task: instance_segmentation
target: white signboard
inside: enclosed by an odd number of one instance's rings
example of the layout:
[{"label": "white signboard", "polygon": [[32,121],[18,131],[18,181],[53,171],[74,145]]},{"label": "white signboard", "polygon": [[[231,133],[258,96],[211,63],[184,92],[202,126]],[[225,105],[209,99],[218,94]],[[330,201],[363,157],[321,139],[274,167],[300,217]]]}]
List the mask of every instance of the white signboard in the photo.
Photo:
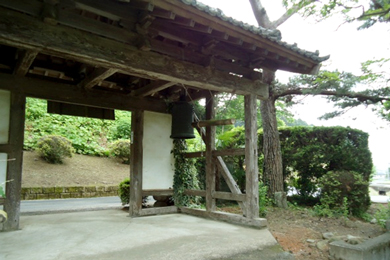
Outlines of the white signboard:
[{"label": "white signboard", "polygon": [[174,160],[171,152],[173,148],[173,141],[170,137],[171,131],[171,115],[145,111],[144,116],[144,127],[143,150],[143,189],[166,189],[173,188],[174,164]]}]

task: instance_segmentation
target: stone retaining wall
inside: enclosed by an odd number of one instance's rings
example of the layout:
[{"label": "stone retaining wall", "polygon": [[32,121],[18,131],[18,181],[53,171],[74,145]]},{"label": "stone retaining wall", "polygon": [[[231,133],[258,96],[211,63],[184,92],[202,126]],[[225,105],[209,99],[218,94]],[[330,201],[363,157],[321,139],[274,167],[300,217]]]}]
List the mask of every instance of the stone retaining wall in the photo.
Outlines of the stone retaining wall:
[{"label": "stone retaining wall", "polygon": [[118,196],[119,188],[118,186],[90,186],[82,187],[77,186],[73,187],[26,187],[22,188],[21,195],[21,200],[28,200],[51,199],[55,199],[78,198],[103,197],[114,196]]}]

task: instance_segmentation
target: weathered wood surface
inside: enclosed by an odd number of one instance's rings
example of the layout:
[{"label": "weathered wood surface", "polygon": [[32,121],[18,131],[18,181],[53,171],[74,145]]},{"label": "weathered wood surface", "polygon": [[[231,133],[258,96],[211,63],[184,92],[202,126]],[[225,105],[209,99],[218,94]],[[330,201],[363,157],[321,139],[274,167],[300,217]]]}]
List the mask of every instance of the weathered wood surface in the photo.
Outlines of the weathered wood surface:
[{"label": "weathered wood surface", "polygon": [[[217,158],[216,156],[216,161],[217,165],[220,170],[219,172],[221,173],[230,190],[233,194],[242,194],[242,193],[239,187],[232,176],[228,168],[222,158],[223,157],[218,156]],[[242,201],[238,202],[238,203],[242,210],[244,210],[246,206],[245,202],[240,202]]]},{"label": "weathered wood surface", "polygon": [[156,81],[135,91],[131,93],[131,95],[136,96],[145,97],[157,92],[163,90],[172,86],[176,84],[175,82],[168,82],[160,81]]},{"label": "weathered wood surface", "polygon": [[79,83],[79,86],[86,89],[91,89],[96,85],[101,82],[105,79],[111,76],[117,72],[119,70],[115,69],[110,69],[100,68],[96,68],[91,74],[87,75],[85,79]]},{"label": "weathered wood surface", "polygon": [[244,202],[246,199],[246,195],[244,194],[236,194],[228,192],[219,192],[215,191],[212,195],[213,195],[213,198],[218,199],[228,200],[232,200],[240,202]]},{"label": "weathered wood surface", "polygon": [[142,191],[143,169],[143,148],[144,126],[144,111],[136,111],[132,113],[131,124],[133,136],[132,141],[131,147],[130,164],[130,194],[129,213],[131,217],[141,216],[142,204]]},{"label": "weathered wood surface", "polygon": [[142,190],[142,196],[172,196],[173,194],[173,190],[171,189],[145,189],[147,190]]},{"label": "weathered wood surface", "polygon": [[206,156],[206,152],[204,151],[200,152],[192,152],[184,153],[184,157],[187,158],[197,158],[204,157]]},{"label": "weathered wood surface", "polygon": [[213,151],[213,156],[217,157],[218,156],[238,156],[245,155],[245,149],[243,148],[237,148],[233,149],[217,150]]},{"label": "weathered wood surface", "polygon": [[[206,129],[205,143],[206,145],[206,210],[210,212],[215,211],[216,207],[216,200],[211,196],[215,192],[216,184],[216,169],[214,159],[212,155],[212,151],[215,150],[215,139],[216,131],[215,126],[207,126]],[[215,115],[215,103],[213,95],[209,95],[206,99],[206,120],[210,120],[214,119]]]},{"label": "weathered wood surface", "polygon": [[22,175],[23,153],[25,110],[26,98],[24,94],[18,92],[17,88],[11,92],[11,108],[10,113],[9,144],[12,150],[8,154],[8,159],[15,159],[8,162],[6,180],[13,180],[6,183],[6,199],[4,205],[4,211],[6,211],[8,215],[8,221],[3,224],[3,230],[7,231],[12,230],[19,230],[20,206],[21,195]]},{"label": "weathered wood surface", "polygon": [[216,119],[214,120],[208,120],[200,121],[192,123],[192,126],[195,127],[197,126],[198,127],[217,126],[224,125],[231,125],[235,123],[235,119]]},{"label": "weathered wood surface", "polygon": [[254,218],[250,219],[240,215],[223,212],[210,212],[200,209],[196,209],[183,207],[179,209],[183,213],[192,215],[200,217],[207,218],[215,220],[222,221],[233,224],[242,225],[260,229],[263,228],[267,227],[267,220],[263,218]]},{"label": "weathered wood surface", "polygon": [[175,82],[202,89],[206,89],[224,92],[233,92],[237,94],[255,94],[260,98],[268,98],[268,86],[259,80],[250,80],[232,75],[199,65],[170,58],[157,53],[140,51],[137,47],[138,35],[125,44],[96,35],[85,33],[79,30],[65,27],[60,25],[50,26],[32,17],[8,9],[0,8],[0,43],[20,48],[70,59],[99,67],[117,69],[124,74],[137,75],[142,75],[147,78],[153,78],[171,82]]},{"label": "weathered wood surface", "polygon": [[169,214],[176,213],[178,212],[178,208],[175,206],[168,206],[166,207],[162,207],[150,208],[142,209],[139,215],[140,216],[161,215],[164,214]]},{"label": "weathered wood surface", "polygon": [[76,86],[62,83],[58,83],[32,78],[22,78],[6,74],[0,73],[0,89],[12,90],[17,86],[19,91],[30,97],[41,98],[54,101],[91,106],[94,107],[118,109],[127,111],[144,110],[152,111],[162,113],[167,113],[166,103],[162,101],[143,98],[131,97],[124,97],[123,95],[116,93],[109,93],[101,90],[87,91]]},{"label": "weathered wood surface", "polygon": [[12,150],[12,146],[9,144],[0,144],[0,153],[10,153]]},{"label": "weathered wood surface", "polygon": [[190,196],[195,196],[206,197],[206,191],[204,190],[188,190],[188,189],[184,191],[184,194]]},{"label": "weathered wood surface", "polygon": [[19,76],[25,76],[38,53],[37,51],[23,51],[18,59],[17,63],[15,67],[14,72],[13,74]]},{"label": "weathered wood surface", "polygon": [[245,216],[250,219],[254,219],[259,217],[259,204],[258,181],[258,165],[257,126],[257,101],[256,96],[252,95],[246,95],[245,98],[245,161],[246,169],[245,167],[246,175],[246,205],[244,213]]},{"label": "weathered wood surface", "polygon": [[5,198],[0,198],[0,205],[4,205],[5,201]]}]

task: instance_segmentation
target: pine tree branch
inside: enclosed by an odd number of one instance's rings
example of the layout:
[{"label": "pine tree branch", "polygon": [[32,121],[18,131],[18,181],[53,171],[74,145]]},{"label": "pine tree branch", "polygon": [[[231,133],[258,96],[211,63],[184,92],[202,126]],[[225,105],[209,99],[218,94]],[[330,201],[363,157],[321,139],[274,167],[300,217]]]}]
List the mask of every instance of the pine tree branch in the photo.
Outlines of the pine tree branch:
[{"label": "pine tree branch", "polygon": [[277,99],[281,97],[292,95],[322,95],[327,96],[344,97],[356,99],[361,102],[364,102],[369,101],[373,103],[376,103],[384,101],[390,101],[390,98],[384,97],[382,97],[372,96],[360,93],[340,93],[335,91],[331,91],[323,90],[319,92],[315,92],[311,93],[306,90],[311,90],[309,89],[292,89],[290,90],[286,90],[280,93],[274,95],[276,100]]},{"label": "pine tree branch", "polygon": [[312,3],[318,1],[316,0],[311,0],[299,5],[301,4],[297,4],[292,7],[285,12],[280,18],[273,22],[271,24],[272,29],[276,29],[278,27],[286,21],[293,15],[306,6]]},{"label": "pine tree branch", "polygon": [[261,0],[249,0],[250,3],[252,7],[253,12],[258,23],[258,25],[268,29],[273,29],[275,28],[271,28],[272,24],[266,11],[261,2]]}]

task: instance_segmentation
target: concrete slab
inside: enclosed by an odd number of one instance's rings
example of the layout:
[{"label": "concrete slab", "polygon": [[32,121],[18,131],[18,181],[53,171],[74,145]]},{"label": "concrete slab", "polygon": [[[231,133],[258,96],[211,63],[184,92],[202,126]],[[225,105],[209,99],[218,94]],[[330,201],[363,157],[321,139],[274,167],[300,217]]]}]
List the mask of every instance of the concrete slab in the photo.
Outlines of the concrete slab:
[{"label": "concrete slab", "polygon": [[[278,259],[275,254],[281,254],[281,250],[276,241],[267,229],[258,230],[181,214],[176,214],[136,218],[129,218],[128,213],[121,210],[106,210],[102,211],[95,211],[26,216],[21,216],[21,224],[22,230],[12,232],[0,233],[0,259],[94,259],[115,259],[170,260],[181,259],[192,260],[210,259]],[[259,258],[263,249],[269,255],[264,258]],[[236,254],[240,258],[234,258]]]}]

